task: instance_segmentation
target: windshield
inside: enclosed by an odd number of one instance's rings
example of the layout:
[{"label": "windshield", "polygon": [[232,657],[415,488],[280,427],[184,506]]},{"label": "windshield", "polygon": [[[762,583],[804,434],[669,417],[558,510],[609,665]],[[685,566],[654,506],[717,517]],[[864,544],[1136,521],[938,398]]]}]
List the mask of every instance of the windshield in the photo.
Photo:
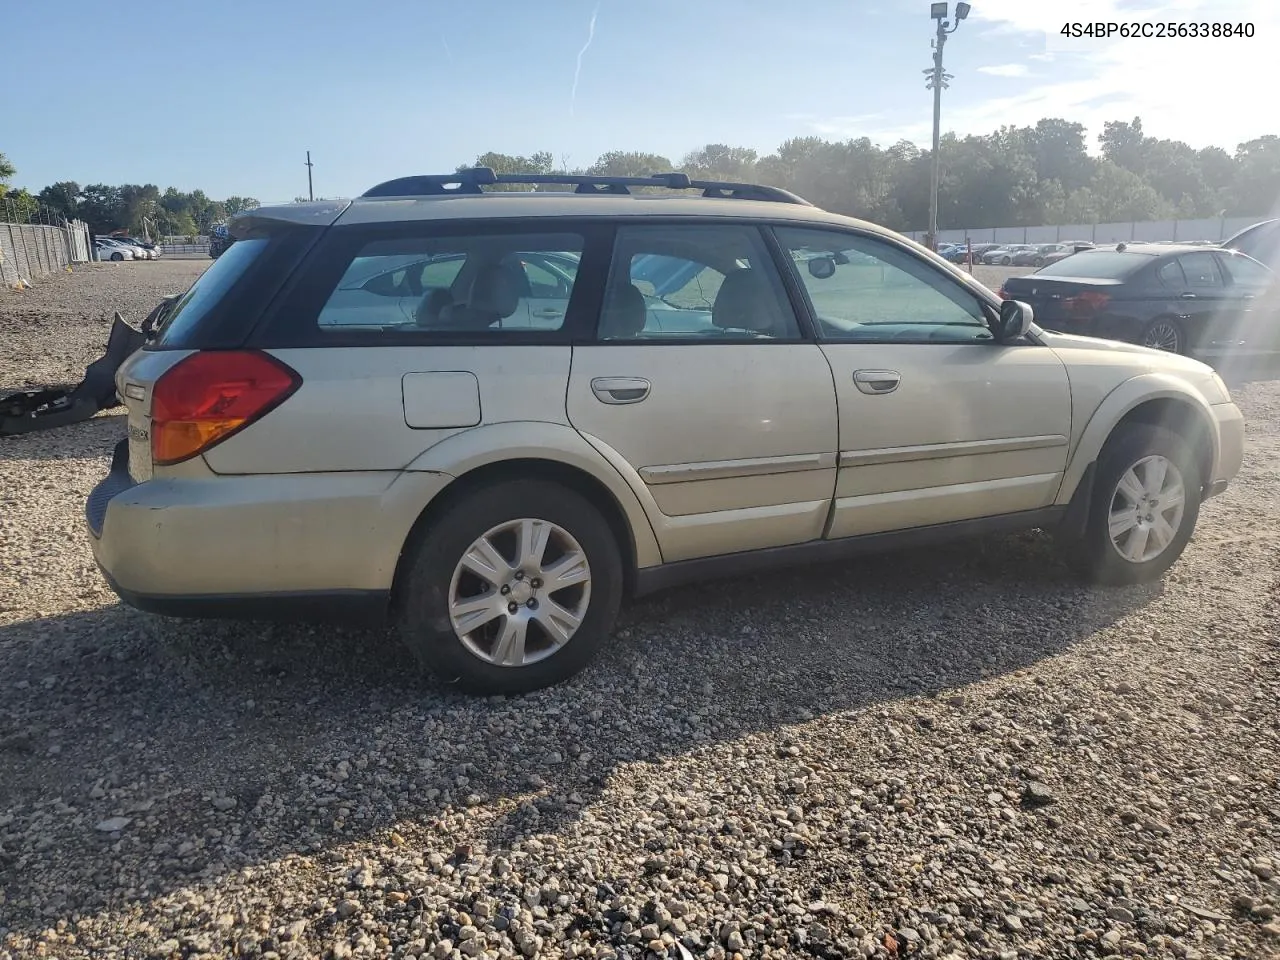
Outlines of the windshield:
[{"label": "windshield", "polygon": [[1037,272],[1037,276],[1057,276],[1117,279],[1126,277],[1153,261],[1150,256],[1132,253],[1123,253],[1107,250],[1085,250],[1046,266]]},{"label": "windshield", "polygon": [[181,337],[195,326],[214,307],[260,255],[270,241],[266,238],[254,238],[240,241],[234,244],[207,269],[178,301],[164,322],[158,340],[159,345],[165,345]]}]

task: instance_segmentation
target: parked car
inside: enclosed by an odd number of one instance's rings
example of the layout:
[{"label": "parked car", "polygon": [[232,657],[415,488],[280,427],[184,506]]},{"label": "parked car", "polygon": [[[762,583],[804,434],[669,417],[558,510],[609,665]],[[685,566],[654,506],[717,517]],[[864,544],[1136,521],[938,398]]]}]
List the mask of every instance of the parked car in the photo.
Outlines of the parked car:
[{"label": "parked car", "polygon": [[1034,245],[1024,244],[1011,244],[996,247],[983,253],[981,260],[982,264],[1001,265],[1011,265],[1014,257],[1021,252],[1032,252],[1036,249]]},{"label": "parked car", "polygon": [[[564,680],[584,667],[608,639],[622,599],[689,581],[993,531],[1051,528],[1082,575],[1101,583],[1151,582],[1179,558],[1195,526],[1201,501],[1224,490],[1242,462],[1243,420],[1221,379],[1207,366],[1184,357],[1041,330],[1027,304],[1001,300],[963,271],[887,229],[823,211],[778,188],[692,180],[679,174],[635,178],[556,176],[575,192],[541,192],[552,178],[477,170],[383,182],[355,200],[259,207],[232,220],[233,245],[154,323],[154,338],[119,367],[116,382],[129,416],[106,478],[89,496],[85,515],[96,561],[123,600],[148,611],[185,615],[280,616],[357,611],[394,622],[410,648],[445,680],[482,693],[526,691]],[[629,196],[635,188],[703,191],[701,196]],[[538,184],[539,192],[482,193],[492,184]],[[355,287],[372,296],[359,308],[344,297]]]},{"label": "parked car", "polygon": [[125,236],[113,238],[143,250],[147,255],[148,259],[156,260],[160,258],[161,252],[158,246],[153,242]]},{"label": "parked car", "polygon": [[[965,244],[960,244],[943,256],[951,263],[961,263],[966,262],[969,254],[969,249]],[[972,245],[972,255],[975,263],[981,262],[981,257],[983,253],[997,248],[1002,245],[991,243],[977,243]]]},{"label": "parked car", "polygon": [[1280,218],[1260,222],[1240,231],[1221,244],[1223,248],[1241,252],[1264,264],[1274,271],[1280,270]]},{"label": "parked car", "polygon": [[1039,244],[1032,249],[1019,251],[1012,257],[1012,266],[1043,266],[1047,261],[1047,257],[1057,254],[1071,252],[1065,244],[1057,243]]},{"label": "parked car", "polygon": [[139,260],[143,260],[152,259],[147,250],[134,244],[117,237],[101,237],[99,239],[114,247],[127,251],[132,254],[132,259]]},{"label": "parked car", "polygon": [[97,237],[93,242],[99,260],[123,261],[135,259],[138,252],[135,248],[114,241],[109,238]]},{"label": "parked car", "polygon": [[1192,245],[1120,244],[1114,248],[1085,251],[1048,266],[1027,277],[1006,279],[1000,294],[1031,304],[1041,325],[1057,331],[1122,340],[1168,351],[1210,358],[1247,353],[1268,353],[1280,350],[1280,319],[1275,312],[1275,275],[1263,265],[1241,253]]}]

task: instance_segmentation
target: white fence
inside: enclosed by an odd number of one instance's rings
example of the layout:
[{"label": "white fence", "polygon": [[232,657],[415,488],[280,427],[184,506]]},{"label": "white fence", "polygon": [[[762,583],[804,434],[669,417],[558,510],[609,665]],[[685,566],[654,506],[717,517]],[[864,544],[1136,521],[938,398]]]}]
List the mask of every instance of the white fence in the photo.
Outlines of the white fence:
[{"label": "white fence", "polygon": [[81,221],[72,221],[63,226],[0,222],[0,286],[13,287],[56,272],[73,263],[88,262],[91,258],[87,224]]},{"label": "white fence", "polygon": [[[1138,241],[1188,241],[1197,240],[1220,241],[1227,239],[1240,230],[1269,217],[1259,216],[1116,223],[1004,227],[938,230],[938,242],[962,242],[967,239],[975,243],[1044,243],[1086,241],[1101,244]],[[921,242],[927,231],[909,231],[906,235]]]}]

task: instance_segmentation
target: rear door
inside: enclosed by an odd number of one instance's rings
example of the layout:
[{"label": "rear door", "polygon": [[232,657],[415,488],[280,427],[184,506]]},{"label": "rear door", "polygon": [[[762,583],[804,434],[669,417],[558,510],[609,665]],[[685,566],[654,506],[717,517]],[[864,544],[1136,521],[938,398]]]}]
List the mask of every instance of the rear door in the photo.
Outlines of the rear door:
[{"label": "rear door", "polygon": [[993,341],[982,304],[975,293],[905,247],[857,232],[824,228],[777,227],[774,232],[793,268],[817,325],[819,341],[834,374],[839,416],[839,472],[828,536],[836,538],[1036,510],[1053,504],[1065,469],[1071,426],[1070,392],[1065,368],[1052,349],[1031,341],[1003,346]]},{"label": "rear door", "polygon": [[1259,262],[1245,255],[1223,252],[1215,254],[1227,282],[1227,299],[1239,319],[1232,333],[1241,351],[1251,353],[1280,353],[1280,316],[1277,312],[1277,287],[1275,275]]},{"label": "rear door", "polygon": [[568,392],[568,415],[574,427],[648,494],[651,519],[667,562],[821,539],[834,491],[837,442],[836,404],[830,369],[819,347],[805,338],[759,227],[743,223],[647,223],[619,224],[605,286],[604,309],[595,342],[575,346]]}]

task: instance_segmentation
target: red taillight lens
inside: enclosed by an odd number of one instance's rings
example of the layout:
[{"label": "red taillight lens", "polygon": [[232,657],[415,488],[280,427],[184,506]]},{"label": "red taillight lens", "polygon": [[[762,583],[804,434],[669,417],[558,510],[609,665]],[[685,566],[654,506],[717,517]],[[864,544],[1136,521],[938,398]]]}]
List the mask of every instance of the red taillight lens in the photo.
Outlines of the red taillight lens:
[{"label": "red taillight lens", "polygon": [[160,378],[153,388],[151,436],[153,462],[158,465],[176,464],[197,455],[263,416],[297,390],[302,381],[295,371],[267,354],[256,351],[211,351],[193,354],[177,364]]},{"label": "red taillight lens", "polygon": [[1011,296],[1008,294],[1003,285],[997,292],[997,295],[1003,300],[1011,299]]},{"label": "red taillight lens", "polygon": [[1064,300],[1064,305],[1070,313],[1076,316],[1087,316],[1101,310],[1109,303],[1110,297],[1106,294],[1094,291],[1083,291]]}]

